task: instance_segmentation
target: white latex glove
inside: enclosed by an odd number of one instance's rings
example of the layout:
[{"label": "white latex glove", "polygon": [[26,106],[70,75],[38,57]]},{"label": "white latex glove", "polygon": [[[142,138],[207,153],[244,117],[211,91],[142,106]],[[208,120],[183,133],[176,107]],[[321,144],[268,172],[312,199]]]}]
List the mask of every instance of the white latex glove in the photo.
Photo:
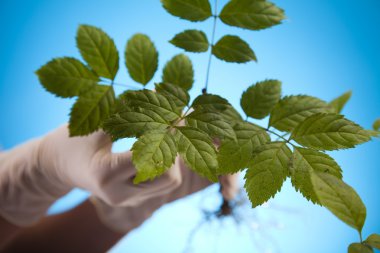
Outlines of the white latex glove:
[{"label": "white latex glove", "polygon": [[180,170],[177,164],[161,177],[153,181],[136,185],[132,182],[136,171],[131,161],[131,152],[119,153],[111,153],[112,143],[110,137],[100,131],[85,137],[78,137],[70,138],[68,133],[67,124],[39,139],[30,141],[7,152],[0,153],[0,215],[12,223],[19,226],[26,226],[36,222],[44,215],[49,207],[56,199],[65,194],[74,187],[79,187],[87,190],[107,204],[112,205],[135,206],[150,198],[167,193],[178,187],[181,182]]},{"label": "white latex glove", "polygon": [[[198,175],[188,169],[182,159],[178,159],[177,163],[181,173],[182,183],[170,193],[160,195],[147,200],[135,206],[121,207],[123,206],[110,206],[99,199],[91,196],[91,199],[96,208],[99,217],[105,225],[106,225],[111,229],[118,232],[125,233],[139,226],[155,212],[159,208],[163,205],[203,189],[212,184],[211,182],[198,176]],[[226,200],[230,200],[235,197],[238,191],[238,185],[237,174],[219,177],[223,196]]]}]

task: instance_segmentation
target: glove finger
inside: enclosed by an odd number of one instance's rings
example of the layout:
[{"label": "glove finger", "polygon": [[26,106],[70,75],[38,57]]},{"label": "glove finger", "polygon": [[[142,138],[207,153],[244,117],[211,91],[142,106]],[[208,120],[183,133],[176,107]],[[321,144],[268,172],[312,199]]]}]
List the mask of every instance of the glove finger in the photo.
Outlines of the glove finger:
[{"label": "glove finger", "polygon": [[235,174],[223,176],[220,177],[221,191],[222,194],[225,200],[231,200],[235,198],[238,193],[239,189],[238,180],[238,173]]}]

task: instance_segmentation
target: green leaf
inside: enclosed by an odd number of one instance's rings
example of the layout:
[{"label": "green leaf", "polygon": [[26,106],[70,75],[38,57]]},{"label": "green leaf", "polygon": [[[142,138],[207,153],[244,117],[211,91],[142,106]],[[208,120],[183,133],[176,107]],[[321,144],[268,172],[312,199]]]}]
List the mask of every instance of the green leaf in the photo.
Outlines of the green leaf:
[{"label": "green leaf", "polygon": [[181,48],[189,52],[205,52],[207,51],[209,47],[209,43],[206,35],[203,31],[195,30],[185,30],[185,31],[176,35],[170,42],[172,44],[177,47]]},{"label": "green leaf", "polygon": [[87,135],[99,129],[104,121],[109,117],[113,110],[115,99],[115,95],[112,86],[98,85],[93,87],[93,89],[82,96],[80,96],[72,108],[70,116],[69,128],[70,136],[80,136]]},{"label": "green leaf", "polygon": [[281,99],[277,105],[273,109],[270,116],[269,125],[272,126],[281,131],[291,132],[298,124],[302,122],[308,117],[314,114],[319,113],[326,113],[331,112],[326,102],[314,97],[310,96],[300,95],[295,96],[288,96]]},{"label": "green leaf", "polygon": [[311,180],[317,197],[320,203],[334,214],[339,219],[357,230],[361,233],[362,228],[364,224],[366,217],[366,210],[365,206],[359,196],[355,191],[355,190],[338,178],[336,176],[325,173],[323,174],[311,174]]},{"label": "green leaf", "polygon": [[133,151],[132,160],[137,170],[137,174],[133,182],[136,184],[150,179],[151,180],[161,175],[167,171],[174,163],[177,153],[177,145],[173,136],[170,132],[161,130],[155,130],[147,132],[135,142],[131,150]]},{"label": "green leaf", "polygon": [[217,111],[224,111],[229,105],[228,101],[220,96],[212,94],[202,94],[195,98],[191,106],[192,108],[197,109],[201,109],[199,108]]},{"label": "green leaf", "polygon": [[281,98],[281,82],[276,80],[264,80],[266,81],[259,82],[254,85],[250,86],[242,95],[240,103],[243,109],[247,116],[258,119],[262,119],[266,117]]},{"label": "green leaf", "polygon": [[348,253],[372,253],[374,252],[372,248],[367,246],[360,243],[354,243],[350,244],[350,245],[348,249]]},{"label": "green leaf", "polygon": [[363,242],[366,244],[372,247],[380,250],[380,235],[378,234],[372,234]]},{"label": "green leaf", "polygon": [[162,78],[163,82],[173,84],[178,86],[186,90],[190,90],[194,82],[194,73],[192,63],[186,55],[182,54],[178,54],[172,58],[169,62],[167,62],[163,70],[163,74]]},{"label": "green leaf", "polygon": [[290,137],[303,146],[321,150],[333,150],[351,148],[356,147],[354,146],[368,141],[371,139],[369,133],[361,127],[353,122],[346,119],[341,115],[333,114],[328,114],[318,113],[320,114],[315,114],[307,118],[294,129]]},{"label": "green leaf", "polygon": [[203,131],[212,137],[224,137],[232,139],[236,138],[235,133],[231,125],[218,113],[205,110],[196,110],[191,113],[185,117],[186,125],[195,128],[199,129]]},{"label": "green leaf", "polygon": [[232,105],[228,105],[226,109],[223,110],[221,114],[227,121],[232,122],[242,122],[243,120],[241,116]]},{"label": "green leaf", "polygon": [[128,42],[126,48],[125,54],[126,66],[128,70],[129,74],[133,80],[144,85],[146,85],[153,77],[157,69],[158,65],[158,53],[153,43],[147,35],[141,34],[135,34]]},{"label": "green leaf", "polygon": [[351,97],[353,92],[349,91],[336,98],[329,103],[330,108],[332,108],[333,112],[340,114],[341,112],[345,105]]},{"label": "green leaf", "polygon": [[181,113],[184,107],[188,105],[190,98],[189,94],[185,90],[178,86],[168,83],[159,83],[161,84],[156,84],[155,88],[158,93],[170,98],[175,104],[178,110],[176,112]]},{"label": "green leaf", "polygon": [[177,111],[176,105],[175,105],[174,101],[160,94],[154,92],[150,90],[144,89],[145,90],[132,91],[128,91],[123,94],[123,98],[124,98],[127,106],[135,108],[141,108],[154,111],[167,121],[170,122],[175,120],[181,115]]},{"label": "green leaf", "polygon": [[250,47],[247,42],[246,42],[237,36],[229,35],[224,35],[212,48],[212,54],[218,58],[227,62],[244,63],[251,61],[257,61],[256,55]]},{"label": "green leaf", "polygon": [[252,158],[256,150],[257,150],[263,145],[269,142],[270,138],[264,129],[255,125],[251,123],[243,122],[239,122],[234,126],[234,130],[236,135],[236,140],[228,139],[223,140],[221,145],[219,148],[218,158],[219,166],[218,174],[226,174],[235,173],[247,167],[249,162]]},{"label": "green leaf", "polygon": [[118,70],[119,66],[119,57],[117,49],[113,40],[102,30],[96,27],[87,25],[82,25],[78,28],[76,40],[78,48],[83,58],[88,64],[98,75],[109,79],[114,80]]},{"label": "green leaf", "polygon": [[262,146],[257,154],[253,159],[251,164],[249,167],[245,176],[246,181],[245,184],[245,188],[252,203],[253,207],[259,206],[267,201],[277,193],[281,188],[284,181],[289,173],[289,165],[291,153],[285,142],[274,142],[269,144]]},{"label": "green leaf", "polygon": [[161,116],[154,111],[140,108],[124,108],[124,110],[118,113],[113,115],[108,119],[104,123],[103,128],[112,138],[114,140],[131,137],[138,137],[143,134],[147,131],[154,130],[163,130],[169,127],[168,122]]},{"label": "green leaf", "polygon": [[199,174],[209,179],[210,181],[217,182],[216,172],[218,165],[215,148],[209,136],[202,131],[195,128],[187,127],[176,127],[178,136],[178,149],[181,156],[184,160],[187,166]]},{"label": "green leaf", "polygon": [[99,79],[94,73],[78,60],[68,57],[62,58],[56,58],[52,60],[43,66],[38,70],[36,72],[40,82],[46,90],[60,97],[66,98],[71,97],[78,96],[86,92],[94,87],[98,83]]},{"label": "green leaf", "polygon": [[160,0],[163,6],[169,13],[182,19],[193,21],[193,22],[205,20],[212,16],[210,4],[208,0]]},{"label": "green leaf", "polygon": [[259,30],[264,29],[280,24],[285,17],[283,10],[272,3],[268,1],[262,0],[232,0],[226,4],[222,10],[219,16],[220,18],[225,24],[242,28],[253,30]]},{"label": "green leaf", "polygon": [[373,124],[373,128],[375,131],[379,131],[380,129],[380,118],[376,120]]},{"label": "green leaf", "polygon": [[326,154],[318,151],[303,148],[295,147],[294,152],[292,159],[291,174],[291,179],[292,183],[296,190],[301,192],[304,197],[314,203],[320,204],[314,190],[311,180],[311,174],[318,176],[321,174],[329,174],[334,176],[340,179],[342,178],[342,171],[339,165],[335,161],[335,160]]}]

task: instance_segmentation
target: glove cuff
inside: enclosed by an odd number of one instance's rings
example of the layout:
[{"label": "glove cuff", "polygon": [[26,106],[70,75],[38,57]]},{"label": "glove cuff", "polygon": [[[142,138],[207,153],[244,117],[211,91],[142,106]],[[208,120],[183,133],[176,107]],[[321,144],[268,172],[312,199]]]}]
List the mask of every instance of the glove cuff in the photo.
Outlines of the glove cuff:
[{"label": "glove cuff", "polygon": [[65,194],[70,190],[68,187],[54,183],[58,180],[53,180],[53,175],[49,175],[41,170],[38,165],[39,155],[39,149],[42,139],[35,139],[6,152],[0,154],[0,215],[10,222],[18,226],[29,226],[35,223],[46,214],[47,210],[56,199]]}]

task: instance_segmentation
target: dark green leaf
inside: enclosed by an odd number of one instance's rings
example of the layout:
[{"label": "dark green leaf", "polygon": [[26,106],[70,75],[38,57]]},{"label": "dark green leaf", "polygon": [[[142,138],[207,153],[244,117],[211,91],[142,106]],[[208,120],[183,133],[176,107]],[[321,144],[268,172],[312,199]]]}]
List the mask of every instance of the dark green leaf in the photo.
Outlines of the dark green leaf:
[{"label": "dark green leaf", "polygon": [[163,74],[162,78],[163,82],[173,84],[178,86],[186,90],[191,90],[194,80],[194,73],[192,63],[186,55],[182,54],[178,54],[172,58],[169,62],[167,62],[163,70]]},{"label": "dark green leaf", "polygon": [[280,99],[281,97],[281,82],[276,80],[264,80],[266,81],[259,82],[254,85],[250,86],[242,95],[240,103],[246,115],[257,119],[261,119],[267,116]]},{"label": "dark green leaf", "polygon": [[376,120],[373,124],[373,128],[375,131],[379,131],[380,129],[380,118]]},{"label": "dark green leaf", "polygon": [[348,253],[372,253],[374,252],[371,247],[369,247],[360,243],[353,243],[349,246],[348,251]]},{"label": "dark green leaf", "polygon": [[327,103],[315,97],[302,95],[296,96],[288,96],[281,99],[277,105],[273,109],[270,117],[269,124],[277,129],[282,131],[291,132],[298,124],[302,122],[308,117],[316,113],[326,113],[330,112],[330,108],[328,107]]},{"label": "dark green leaf", "polygon": [[285,17],[283,10],[272,3],[268,1],[264,0],[232,0],[228,2],[222,10],[219,16],[220,18],[225,24],[252,30],[259,30],[264,29],[280,24]]},{"label": "dark green leaf", "polygon": [[346,119],[341,115],[333,114],[328,114],[318,113],[320,114],[315,114],[307,118],[294,129],[290,137],[303,146],[321,150],[331,150],[351,148],[356,147],[354,146],[368,141],[371,139],[369,133],[361,127],[353,122]]},{"label": "dark green leaf", "polygon": [[161,0],[163,7],[171,14],[180,18],[192,21],[202,21],[208,19],[212,15],[211,8],[210,4],[208,0]]},{"label": "dark green leaf", "polygon": [[191,106],[192,108],[197,109],[201,108],[203,109],[219,111],[224,111],[229,105],[228,101],[220,96],[211,94],[203,94],[196,97]]},{"label": "dark green leaf", "polygon": [[177,153],[177,145],[173,136],[169,131],[159,130],[156,130],[147,132],[135,142],[131,150],[133,151],[132,160],[137,170],[137,174],[133,182],[135,183],[139,183],[150,179],[151,180],[161,175],[169,169],[174,163]]},{"label": "dark green leaf", "polygon": [[340,114],[341,112],[345,105],[351,97],[353,92],[349,91],[336,98],[329,103],[329,106],[332,108],[333,112]]},{"label": "dark green leaf", "polygon": [[112,86],[96,85],[93,89],[82,96],[78,98],[71,111],[70,118],[69,128],[70,136],[80,136],[87,135],[99,129],[102,125],[103,121],[105,121],[110,115],[112,113],[115,100],[115,95]]},{"label": "dark green leaf", "polygon": [[206,34],[202,31],[196,30],[185,30],[185,31],[176,35],[170,42],[172,44],[187,51],[192,52],[205,52],[208,50],[209,44]]},{"label": "dark green leaf", "polygon": [[126,66],[131,77],[135,81],[145,85],[152,79],[157,69],[158,65],[158,53],[153,43],[149,38],[149,37],[143,34],[135,34],[128,42],[126,48],[125,54]]},{"label": "dark green leaf", "polygon": [[252,203],[253,208],[266,202],[280,190],[284,181],[289,173],[289,165],[291,153],[285,142],[274,142],[269,144],[262,146],[259,151],[255,156],[245,175],[246,182],[245,183],[245,188]]},{"label": "dark green leaf", "polygon": [[252,49],[250,47],[247,42],[236,36],[230,35],[226,35],[219,40],[212,48],[212,52],[216,57],[220,59],[228,62],[243,63],[251,61],[257,61],[256,56]]},{"label": "dark green leaf", "polygon": [[66,57],[62,58],[57,58],[52,60],[35,72],[37,73],[40,82],[46,90],[60,97],[65,97],[63,98],[78,96],[88,91],[94,87],[98,83],[99,79],[94,73],[78,60],[73,58]]},{"label": "dark green leaf", "polygon": [[378,234],[372,234],[363,242],[366,244],[372,247],[380,250],[380,235]]},{"label": "dark green leaf", "polygon": [[156,84],[156,90],[158,93],[168,97],[173,100],[178,110],[176,112],[181,113],[184,107],[188,105],[190,98],[190,97],[186,90],[185,90],[178,86],[168,83],[159,83],[161,84]]},{"label": "dark green leaf", "polygon": [[94,71],[100,76],[113,80],[115,77],[119,67],[119,55],[113,40],[103,31],[97,27],[86,25],[82,25],[78,28],[76,40],[78,47],[83,58]]}]

